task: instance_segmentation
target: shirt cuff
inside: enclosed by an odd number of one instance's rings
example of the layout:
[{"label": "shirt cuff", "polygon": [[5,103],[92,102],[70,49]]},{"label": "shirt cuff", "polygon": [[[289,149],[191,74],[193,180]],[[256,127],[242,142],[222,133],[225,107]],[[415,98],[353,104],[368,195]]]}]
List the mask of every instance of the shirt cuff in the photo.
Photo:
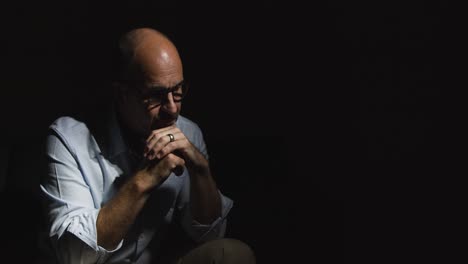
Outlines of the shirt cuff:
[{"label": "shirt cuff", "polygon": [[[123,243],[123,238],[119,243],[116,248],[108,250],[98,245],[97,240],[97,230],[96,226],[99,209],[94,209],[90,211],[82,212],[81,214],[70,217],[71,220],[68,224],[66,230],[71,233],[85,243],[99,255],[99,259],[105,256],[118,250],[122,247]],[[63,224],[66,225],[66,223]]]},{"label": "shirt cuff", "polygon": [[214,239],[223,237],[225,233],[227,219],[226,218],[233,205],[233,201],[219,192],[221,200],[222,206],[222,212],[221,216],[216,219],[210,224],[202,224],[195,220],[192,216],[189,208],[187,206],[184,211],[185,211],[184,220],[188,232],[193,239],[198,242],[206,241]]}]

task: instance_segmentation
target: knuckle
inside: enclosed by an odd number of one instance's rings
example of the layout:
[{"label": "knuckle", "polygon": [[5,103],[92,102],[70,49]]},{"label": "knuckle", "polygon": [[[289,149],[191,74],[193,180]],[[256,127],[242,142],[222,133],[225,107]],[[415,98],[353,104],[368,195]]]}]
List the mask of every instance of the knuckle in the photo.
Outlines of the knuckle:
[{"label": "knuckle", "polygon": [[176,159],[175,155],[171,154],[168,154],[167,159],[168,157],[168,159],[171,163],[175,163]]},{"label": "knuckle", "polygon": [[161,149],[158,154],[162,157],[163,157],[167,154],[166,153],[165,149]]},{"label": "knuckle", "polygon": [[161,146],[161,142],[158,141],[154,143],[156,144],[153,145],[153,149],[156,149],[160,147]]}]

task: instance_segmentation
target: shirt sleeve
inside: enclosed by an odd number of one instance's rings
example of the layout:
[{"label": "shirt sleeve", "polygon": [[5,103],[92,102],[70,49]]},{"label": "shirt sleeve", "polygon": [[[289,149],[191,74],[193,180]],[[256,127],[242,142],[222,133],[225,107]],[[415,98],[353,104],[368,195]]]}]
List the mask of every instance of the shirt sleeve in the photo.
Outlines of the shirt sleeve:
[{"label": "shirt sleeve", "polygon": [[200,224],[192,217],[189,202],[182,203],[182,205],[178,208],[181,212],[181,224],[190,237],[197,242],[205,242],[210,240],[224,237],[226,229],[227,220],[227,216],[233,205],[233,201],[218,191],[220,195],[222,206],[222,212],[221,216],[216,219],[210,224]]},{"label": "shirt sleeve", "polygon": [[52,241],[58,259],[60,263],[103,263],[109,256],[113,252],[119,249],[123,243],[122,240],[114,250],[107,250],[97,244],[97,234],[96,223],[100,208],[96,206],[89,188],[84,177],[79,168],[75,153],[71,147],[67,144],[65,139],[57,133],[50,133],[47,138],[46,144],[47,168],[44,179],[41,183],[41,189],[46,210],[46,215],[49,226],[49,235]]},{"label": "shirt sleeve", "polygon": [[[178,208],[181,213],[181,224],[191,238],[198,242],[203,242],[218,238],[224,237],[227,223],[227,216],[233,205],[233,201],[218,190],[220,196],[222,208],[221,216],[216,219],[210,224],[200,224],[192,217],[189,204],[190,194],[190,177],[188,176],[184,179],[184,183],[178,201]],[[207,148],[200,128],[197,125],[194,133],[193,142],[192,142],[205,157],[207,159],[209,159]]]}]

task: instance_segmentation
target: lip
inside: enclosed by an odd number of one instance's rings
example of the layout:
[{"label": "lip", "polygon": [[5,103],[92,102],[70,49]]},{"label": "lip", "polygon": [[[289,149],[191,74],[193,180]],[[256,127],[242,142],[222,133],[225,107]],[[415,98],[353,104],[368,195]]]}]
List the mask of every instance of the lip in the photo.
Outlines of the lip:
[{"label": "lip", "polygon": [[175,124],[175,120],[171,121],[167,123],[165,123],[166,126],[170,126]]},{"label": "lip", "polygon": [[175,121],[172,121],[170,122],[161,123],[157,126],[160,128],[168,127],[174,125],[175,123]]}]

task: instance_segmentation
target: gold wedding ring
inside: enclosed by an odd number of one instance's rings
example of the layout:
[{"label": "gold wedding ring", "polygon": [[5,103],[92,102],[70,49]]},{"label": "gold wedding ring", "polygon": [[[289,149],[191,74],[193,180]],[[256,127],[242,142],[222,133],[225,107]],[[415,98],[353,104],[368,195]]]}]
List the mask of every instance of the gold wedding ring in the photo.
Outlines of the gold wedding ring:
[{"label": "gold wedding ring", "polygon": [[168,137],[169,135],[170,141],[170,142],[174,142],[175,140],[174,135],[172,134],[167,134]]}]

